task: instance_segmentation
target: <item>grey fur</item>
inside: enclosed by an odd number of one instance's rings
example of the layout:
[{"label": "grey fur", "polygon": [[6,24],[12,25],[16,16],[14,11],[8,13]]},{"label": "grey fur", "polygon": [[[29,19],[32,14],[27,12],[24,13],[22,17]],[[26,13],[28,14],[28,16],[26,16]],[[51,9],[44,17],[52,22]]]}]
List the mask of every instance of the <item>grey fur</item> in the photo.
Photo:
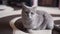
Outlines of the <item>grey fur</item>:
[{"label": "grey fur", "polygon": [[22,20],[24,27],[28,29],[28,30],[32,29],[33,30],[45,30],[47,28],[52,30],[54,27],[54,21],[51,15],[46,12],[42,11],[36,10],[36,7],[29,7],[25,5],[23,5],[22,14]]}]

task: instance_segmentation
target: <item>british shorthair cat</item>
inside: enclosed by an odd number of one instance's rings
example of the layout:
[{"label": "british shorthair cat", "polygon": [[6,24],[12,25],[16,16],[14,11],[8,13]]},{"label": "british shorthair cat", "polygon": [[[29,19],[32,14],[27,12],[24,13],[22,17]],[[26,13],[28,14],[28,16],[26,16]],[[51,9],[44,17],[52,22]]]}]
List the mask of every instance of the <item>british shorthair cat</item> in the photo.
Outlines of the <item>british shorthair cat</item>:
[{"label": "british shorthair cat", "polygon": [[52,30],[54,27],[54,21],[51,15],[46,12],[35,9],[38,7],[34,6],[30,7],[26,5],[23,3],[22,12],[22,21],[25,28],[27,28],[28,32],[30,30],[47,30],[45,29]]}]

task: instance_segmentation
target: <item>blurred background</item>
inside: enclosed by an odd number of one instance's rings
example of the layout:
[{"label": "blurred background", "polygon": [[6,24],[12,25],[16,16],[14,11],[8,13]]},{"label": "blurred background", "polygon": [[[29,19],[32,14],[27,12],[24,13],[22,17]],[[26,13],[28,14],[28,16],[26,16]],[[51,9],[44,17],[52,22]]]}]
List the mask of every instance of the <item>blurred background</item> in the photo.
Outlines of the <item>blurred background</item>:
[{"label": "blurred background", "polygon": [[[6,5],[13,6],[17,6],[15,7],[21,6],[21,2],[25,2],[31,5],[32,5],[32,0],[0,0],[0,5]],[[38,0],[38,6],[42,6],[53,7],[60,7],[59,4],[59,0]]]}]

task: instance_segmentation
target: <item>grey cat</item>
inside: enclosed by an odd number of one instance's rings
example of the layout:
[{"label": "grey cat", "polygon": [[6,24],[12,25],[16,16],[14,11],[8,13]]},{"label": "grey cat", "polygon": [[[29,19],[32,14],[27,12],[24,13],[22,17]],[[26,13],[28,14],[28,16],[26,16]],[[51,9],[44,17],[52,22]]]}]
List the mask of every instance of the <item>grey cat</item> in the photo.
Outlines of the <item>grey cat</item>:
[{"label": "grey cat", "polygon": [[47,29],[52,30],[54,27],[54,21],[51,15],[46,12],[35,9],[38,8],[36,6],[34,7],[35,6],[30,7],[26,6],[23,2],[22,13],[22,21],[25,28],[27,28],[27,30],[46,30]]}]

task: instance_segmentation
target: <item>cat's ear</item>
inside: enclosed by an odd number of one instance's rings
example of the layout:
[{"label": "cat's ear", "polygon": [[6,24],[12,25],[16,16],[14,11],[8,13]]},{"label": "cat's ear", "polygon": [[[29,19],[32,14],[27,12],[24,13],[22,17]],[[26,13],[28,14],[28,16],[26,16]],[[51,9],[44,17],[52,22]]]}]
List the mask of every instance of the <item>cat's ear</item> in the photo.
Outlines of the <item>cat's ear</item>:
[{"label": "cat's ear", "polygon": [[35,10],[38,8],[35,6],[31,7]]},{"label": "cat's ear", "polygon": [[26,9],[31,8],[29,7],[24,3],[22,3],[22,7]]}]

